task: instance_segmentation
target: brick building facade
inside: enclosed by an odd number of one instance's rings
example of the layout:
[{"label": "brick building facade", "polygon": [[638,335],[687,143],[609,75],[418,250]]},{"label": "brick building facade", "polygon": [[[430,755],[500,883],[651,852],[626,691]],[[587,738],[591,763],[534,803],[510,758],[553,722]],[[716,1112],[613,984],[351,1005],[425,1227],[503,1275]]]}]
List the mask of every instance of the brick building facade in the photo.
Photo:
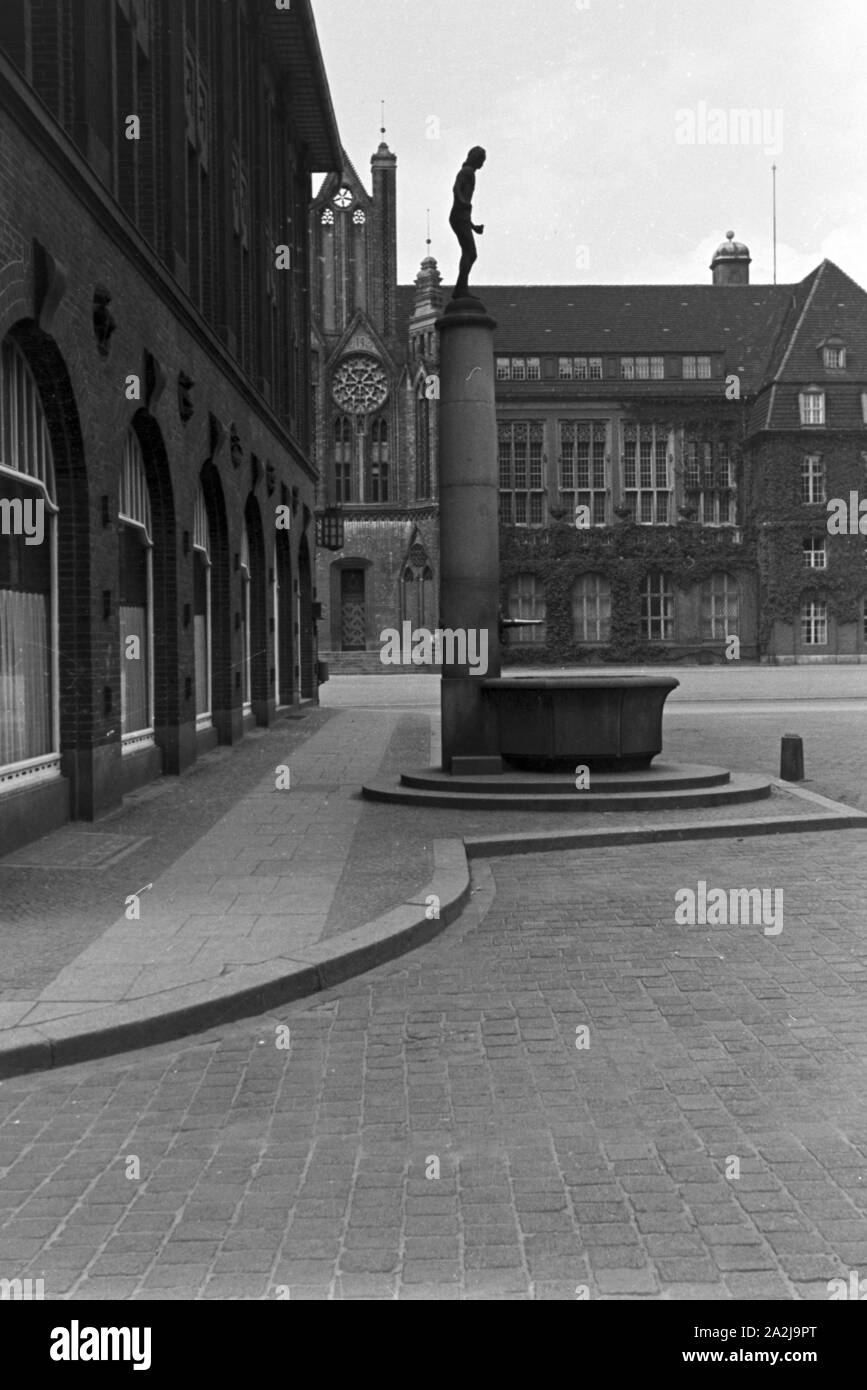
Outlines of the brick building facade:
[{"label": "brick building facade", "polygon": [[[282,11],[263,0],[83,0],[74,6],[52,0],[6,0],[0,11],[0,845],[6,849],[71,818],[93,818],[153,776],[180,771],[214,743],[235,743],[253,723],[268,724],[280,709],[317,696],[314,604],[315,497],[309,352],[309,246],[306,232],[312,173],[340,167],[340,146],[309,0]],[[45,525],[41,542],[21,528],[38,510]]]},{"label": "brick building facade", "polygon": [[[710,283],[675,286],[477,286],[472,289],[498,324],[494,335],[501,501],[501,570],[503,615],[537,621],[505,630],[507,659],[520,662],[677,661],[867,661],[867,580],[863,536],[828,534],[827,502],[865,488],[867,449],[867,295],[827,260],[798,285],[751,285],[749,250],[730,233],[712,258]],[[437,317],[445,303],[437,264],[427,256],[413,286],[397,286],[395,276],[396,159],[384,144],[372,158],[373,196],[368,195],[349,159],[321,188],[312,210],[319,506],[341,506],[346,534],[342,552],[319,552],[318,581],[325,617],[319,636],[335,670],[389,671],[379,660],[380,632],[407,619],[434,627],[437,613]],[[381,421],[388,433],[386,473],[382,473]]]}]

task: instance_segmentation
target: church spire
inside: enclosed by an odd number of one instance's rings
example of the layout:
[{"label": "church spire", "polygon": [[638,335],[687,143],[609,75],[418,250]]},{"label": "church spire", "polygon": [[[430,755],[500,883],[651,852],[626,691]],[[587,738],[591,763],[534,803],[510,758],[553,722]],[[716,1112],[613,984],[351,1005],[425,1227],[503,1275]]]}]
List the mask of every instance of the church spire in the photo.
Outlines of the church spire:
[{"label": "church spire", "polygon": [[386,141],[385,108],[385,99],[381,99],[380,105],[381,107],[381,121],[380,130],[381,140],[377,152],[378,155],[386,154],[390,153],[388,145]]},{"label": "church spire", "polygon": [[[373,214],[372,257],[372,308],[374,322],[387,341],[391,340],[395,334],[397,290],[396,156],[392,153],[383,139],[371,161]],[[381,135],[385,134],[383,101]]]}]

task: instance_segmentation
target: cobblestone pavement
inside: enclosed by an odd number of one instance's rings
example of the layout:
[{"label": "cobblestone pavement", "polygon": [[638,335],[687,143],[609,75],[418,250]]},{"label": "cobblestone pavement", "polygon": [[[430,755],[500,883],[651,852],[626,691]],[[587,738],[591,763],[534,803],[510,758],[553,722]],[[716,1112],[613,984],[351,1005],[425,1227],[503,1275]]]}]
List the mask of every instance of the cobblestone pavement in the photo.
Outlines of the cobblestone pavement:
[{"label": "cobblestone pavement", "polygon": [[[828,1298],[827,1280],[867,1269],[867,1016],[865,1012],[867,859],[863,831],[749,841],[721,841],[520,857],[478,866],[472,907],[432,944],[307,1002],[185,1042],[0,1085],[0,1277],[43,1277],[48,1298],[572,1298],[585,1286],[591,1298]],[[784,887],[784,929],[774,936],[757,926],[674,926],[674,892],[703,880],[712,886]]]}]

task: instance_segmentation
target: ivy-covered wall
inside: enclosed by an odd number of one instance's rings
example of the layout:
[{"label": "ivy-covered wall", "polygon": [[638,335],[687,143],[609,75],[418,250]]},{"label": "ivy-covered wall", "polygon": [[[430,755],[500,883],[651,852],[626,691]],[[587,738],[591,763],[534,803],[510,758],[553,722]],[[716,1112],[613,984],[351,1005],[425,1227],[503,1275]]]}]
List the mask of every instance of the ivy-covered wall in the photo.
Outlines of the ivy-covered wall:
[{"label": "ivy-covered wall", "polygon": [[[750,528],[755,535],[760,572],[760,642],[763,648],[769,643],[775,623],[797,623],[802,595],[813,592],[827,601],[829,613],[839,623],[858,623],[867,586],[864,536],[827,536],[827,503],[805,504],[802,499],[802,467],[805,453],[819,454],[825,466],[826,497],[847,499],[852,489],[864,495],[865,467],[860,447],[864,438],[825,430],[805,442],[804,436],[764,436],[754,448],[748,475],[750,480],[747,505]],[[812,569],[805,565],[803,547],[806,536],[827,537],[827,569]]]},{"label": "ivy-covered wall", "polygon": [[[754,545],[736,543],[728,533],[688,522],[665,528],[652,528],[625,521],[613,527],[581,531],[560,521],[544,529],[500,528],[501,611],[507,614],[509,580],[521,573],[533,573],[542,584],[546,603],[546,642],[503,647],[509,663],[522,664],[623,662],[648,663],[685,659],[724,660],[724,642],[703,642],[698,624],[698,592],[703,581],[716,571],[726,571],[737,578],[741,595],[741,658],[755,657],[755,596],[757,573]],[[661,570],[672,576],[678,609],[695,614],[694,631],[680,632],[676,644],[645,640],[641,632],[641,587],[647,573]],[[592,572],[605,576],[611,588],[611,637],[605,646],[576,642],[573,629],[572,588],[579,575]],[[686,595],[697,601],[690,604],[682,602]]]}]

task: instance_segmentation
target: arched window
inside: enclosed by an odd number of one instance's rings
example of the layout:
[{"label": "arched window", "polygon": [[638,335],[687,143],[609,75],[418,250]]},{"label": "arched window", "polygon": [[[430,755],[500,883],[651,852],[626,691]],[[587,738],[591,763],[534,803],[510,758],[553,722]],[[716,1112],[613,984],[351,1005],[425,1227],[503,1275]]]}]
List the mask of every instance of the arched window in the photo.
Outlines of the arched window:
[{"label": "arched window", "polygon": [[194,589],[194,622],[196,721],[197,729],[211,727],[212,632],[211,581],[211,552],[210,531],[204,493],[200,483],[195,504],[193,540]]},{"label": "arched window", "polygon": [[388,422],[384,417],[377,417],[373,422],[371,429],[370,498],[372,502],[387,502],[389,498],[389,459]]},{"label": "arched window", "polygon": [[410,621],[414,627],[422,625],[419,615],[418,586],[415,581],[415,576],[412,569],[408,567],[404,570],[402,577],[402,621]]},{"label": "arched window", "polygon": [[702,583],[701,596],[701,620],[703,640],[724,640],[739,633],[739,598],[737,581],[733,576],[725,572],[714,572]]},{"label": "arched window", "polygon": [[402,574],[402,621],[410,621],[418,627],[425,626],[431,611],[431,588],[433,581],[433,573],[430,566],[426,548],[418,532],[414,531]]},{"label": "arched window", "polygon": [[59,773],[58,637],[57,632],[57,514],[52,449],[39,392],[26,360],[16,345],[7,339],[0,350],[0,786]]},{"label": "arched window", "polygon": [[663,573],[650,573],[645,579],[641,595],[641,632],[645,640],[660,640],[665,641],[674,639],[674,594],[671,576]]},{"label": "arched window", "polygon": [[245,520],[243,527],[240,557],[240,570],[242,589],[241,611],[242,627],[242,651],[241,655],[242,665],[241,677],[243,709],[245,713],[252,709],[252,687],[251,630],[251,575],[249,534]]},{"label": "arched window", "polygon": [[135,434],[130,430],[125,441],[119,491],[120,567],[119,596],[121,690],[121,726],[123,749],[127,751],[153,740],[153,539],[150,500],[141,448]]},{"label": "arched window", "polygon": [[610,638],[611,599],[609,581],[604,575],[589,573],[577,577],[572,589],[573,630],[576,642],[608,642]]},{"label": "arched window", "polygon": [[352,431],[349,416],[335,416],[334,426],[335,501],[339,503],[353,501],[352,474]]},{"label": "arched window", "polygon": [[546,603],[541,583],[533,573],[525,573],[512,577],[508,587],[508,617],[515,619],[526,618],[543,620],[541,624],[505,628],[507,645],[520,645],[545,643],[546,637]]},{"label": "arched window", "polygon": [[[296,658],[293,652],[293,645],[296,649],[299,639],[297,626],[298,614],[298,584],[293,579],[289,534],[284,528],[275,532],[275,549],[272,585],[274,648],[274,694],[275,704],[278,708],[293,704],[293,677]],[[295,636],[293,644],[293,621],[295,625]]]},{"label": "arched window", "polygon": [[432,496],[430,422],[430,402],[427,396],[424,377],[419,384],[416,402],[415,426],[416,464],[416,500],[426,500]]}]

